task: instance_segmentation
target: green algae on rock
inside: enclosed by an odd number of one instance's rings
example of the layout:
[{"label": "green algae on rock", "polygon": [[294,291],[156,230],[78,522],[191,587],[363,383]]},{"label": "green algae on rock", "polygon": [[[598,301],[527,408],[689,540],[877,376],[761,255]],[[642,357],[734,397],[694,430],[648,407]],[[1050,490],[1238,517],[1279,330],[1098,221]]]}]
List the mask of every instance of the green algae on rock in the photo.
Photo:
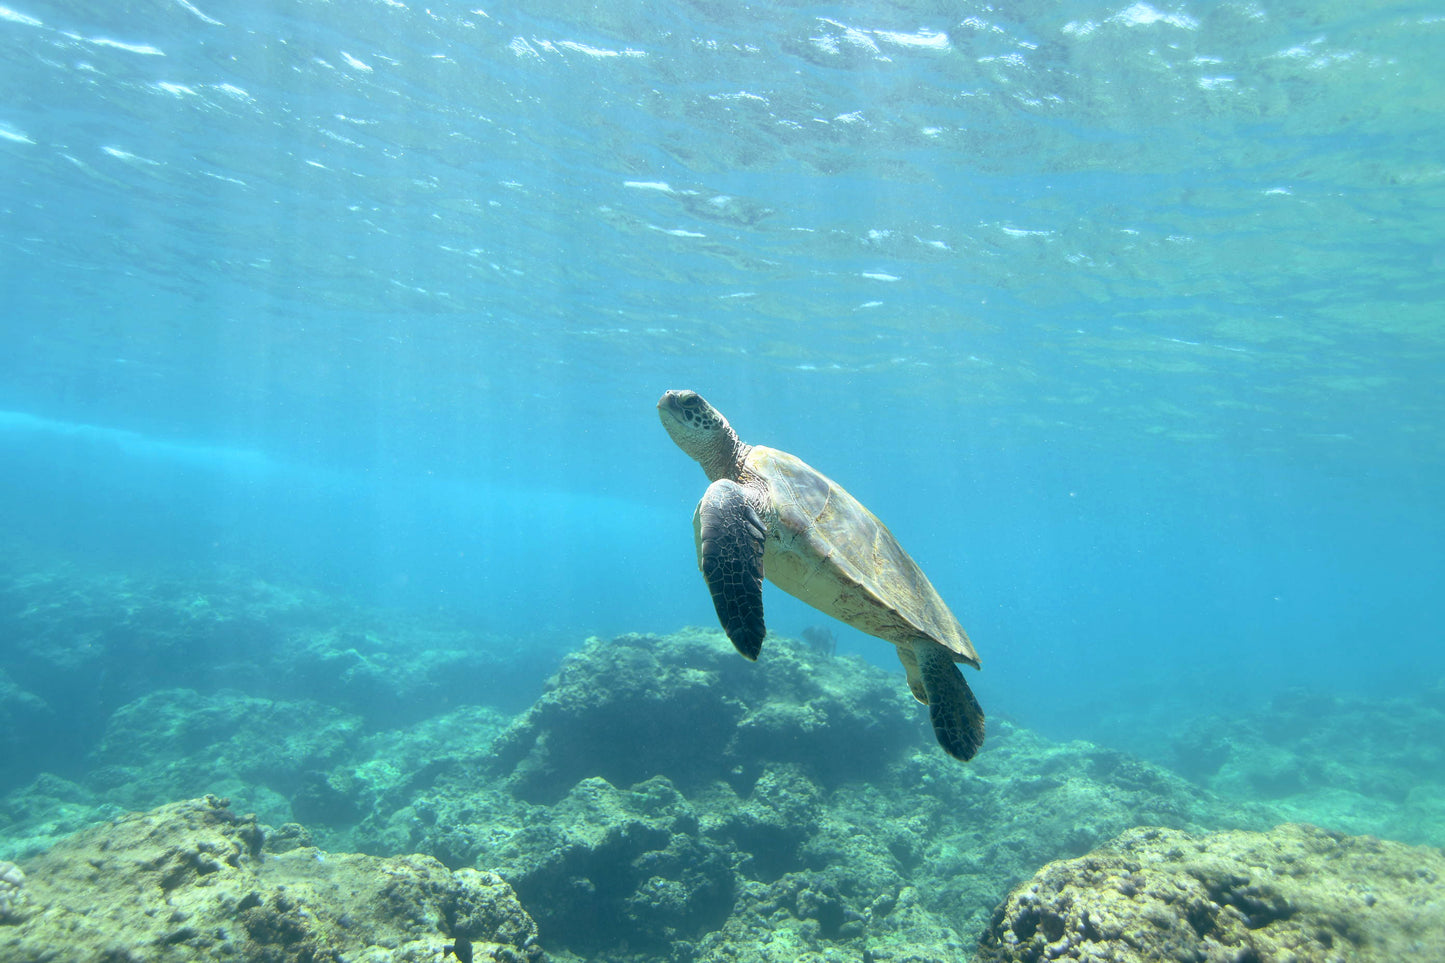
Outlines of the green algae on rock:
[{"label": "green algae on rock", "polygon": [[[1001,720],[994,727],[989,749],[964,768],[938,752],[911,721],[909,703],[885,671],[853,659],[826,660],[808,647],[779,639],[763,653],[779,662],[770,673],[748,673],[716,630],[593,641],[569,658],[543,698],[502,737],[490,767],[458,760],[362,822],[355,838],[363,850],[424,850],[453,866],[484,865],[509,881],[536,917],[552,954],[609,963],[664,957],[677,963],[852,960],[867,952],[876,959],[956,962],[1011,886],[1051,859],[1080,855],[1141,821],[1197,831],[1228,826],[1268,826],[1268,812],[1235,806],[1146,761],[1083,742],[1055,743]],[[827,731],[797,724],[802,717],[836,721],[854,734],[861,751],[839,759]]]},{"label": "green algae on rock", "polygon": [[[343,859],[311,848],[312,837],[328,848],[374,854],[425,853],[460,875],[481,867],[504,878],[534,917],[552,958],[600,963],[735,963],[852,961],[957,963],[1011,887],[1050,860],[1081,855],[1135,825],[1152,824],[1193,831],[1274,824],[1268,807],[1235,805],[1143,760],[1084,742],[1056,743],[999,719],[987,751],[963,768],[936,750],[893,675],[854,658],[832,658],[780,637],[764,651],[772,671],[750,672],[717,630],[693,631],[667,637],[632,635],[589,643],[568,659],[535,707],[510,723],[489,707],[453,707],[418,725],[368,733],[350,712],[284,702],[267,722],[259,699],[163,691],[122,713],[96,760],[109,763],[92,776],[109,784],[125,769],[139,786],[178,790],[214,756],[245,775],[247,807],[265,795],[260,779],[284,790],[270,822],[305,821],[270,830],[262,870]],[[55,801],[75,797],[89,813],[100,801],[91,789],[41,776],[33,796],[6,798],[0,825],[50,845]],[[264,901],[247,908],[259,934],[290,933],[287,910]]]},{"label": "green algae on rock", "polygon": [[720,631],[692,629],[668,636],[625,635],[609,641],[594,638],[566,659],[538,701],[495,743],[496,763],[522,797],[534,801],[557,800],[580,779],[596,775],[621,786],[663,774],[686,791],[720,777],[749,785],[767,761],[792,762],[828,785],[880,769],[907,748],[921,744],[909,701],[887,674],[853,658],[831,659],[789,639],[775,638],[762,658],[770,663],[766,673],[751,672]]},{"label": "green algae on rock", "polygon": [[0,785],[5,785],[27,770],[27,763],[38,758],[45,752],[44,743],[36,738],[36,734],[52,732],[56,724],[56,715],[52,707],[39,697],[16,684],[4,667],[0,665]]},{"label": "green algae on rock", "polygon": [[82,832],[23,865],[27,906],[20,922],[0,928],[0,958],[9,963],[41,963],[57,959],[178,963],[211,957],[277,963],[432,963],[450,936],[466,937],[500,961],[534,963],[542,958],[535,925],[507,884],[494,874],[470,870],[450,871],[432,857],[415,855],[389,858],[327,853],[305,846],[274,855],[264,849],[265,832],[253,817],[233,814],[226,801],[213,796],[132,814]]},{"label": "green algae on rock", "polygon": [[158,690],[117,709],[107,724],[103,738],[91,755],[93,767],[85,783],[106,799],[131,809],[145,809],[172,800],[208,793],[240,798],[266,822],[282,822],[297,818],[310,822],[316,810],[294,813],[287,800],[295,800],[308,783],[308,775],[337,765],[357,742],[361,719],[314,700],[283,701],[256,697],[229,690],[208,694],[180,688]]},{"label": "green algae on rock", "polygon": [[1161,828],[1134,828],[1085,857],[1051,863],[1018,887],[997,910],[982,939],[975,963],[1033,963],[1046,959],[1090,960],[1099,963],[1183,963],[1290,960],[1294,963],[1396,963],[1401,960],[1445,960],[1445,854],[1439,850],[1328,832],[1309,825],[1285,824],[1268,832],[1228,831],[1200,837]]},{"label": "green algae on rock", "polygon": [[581,781],[541,819],[533,819],[486,850],[479,862],[491,866],[512,884],[525,905],[531,908],[548,939],[590,959],[623,946],[640,953],[666,954],[676,942],[694,940],[723,924],[734,901],[736,879],[731,865],[735,854],[702,833],[698,813],[667,780],[658,776],[623,791],[596,777]]},{"label": "green algae on rock", "polygon": [[0,637],[7,640],[7,660],[0,674],[0,793],[48,771],[77,780],[82,761],[121,711],[163,690],[191,689],[206,698],[228,689],[250,698],[296,703],[323,699],[334,712],[357,717],[372,731],[410,726],[457,706],[486,702],[507,712],[520,711],[561,657],[561,643],[528,638],[525,645],[468,630],[441,616],[420,618],[366,608],[320,592],[269,583],[240,570],[182,576],[96,572],[69,565],[35,571],[0,556]]},{"label": "green algae on rock", "polygon": [[0,926],[19,922],[23,917],[23,909],[27,901],[24,887],[25,875],[16,864],[0,859]]}]

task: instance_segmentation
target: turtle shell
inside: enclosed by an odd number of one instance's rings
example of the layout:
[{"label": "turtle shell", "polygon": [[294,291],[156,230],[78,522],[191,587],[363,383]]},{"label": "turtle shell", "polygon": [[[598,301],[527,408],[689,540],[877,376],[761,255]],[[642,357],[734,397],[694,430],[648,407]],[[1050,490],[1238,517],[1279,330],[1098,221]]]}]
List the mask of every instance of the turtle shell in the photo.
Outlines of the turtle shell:
[{"label": "turtle shell", "polygon": [[791,454],[763,446],[754,446],[745,459],[743,484],[765,491],[758,511],[767,528],[764,575],[780,588],[808,604],[868,634],[905,647],[921,636],[936,642],[952,652],[955,660],[978,667],[978,655],[962,627],[919,567],[882,522],[838,484]]}]

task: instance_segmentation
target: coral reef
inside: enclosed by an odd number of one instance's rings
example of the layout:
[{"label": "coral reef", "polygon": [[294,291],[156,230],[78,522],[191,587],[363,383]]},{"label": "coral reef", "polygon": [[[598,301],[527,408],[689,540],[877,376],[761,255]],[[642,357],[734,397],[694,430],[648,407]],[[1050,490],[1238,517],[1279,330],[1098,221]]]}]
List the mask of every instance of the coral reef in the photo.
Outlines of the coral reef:
[{"label": "coral reef", "polygon": [[906,748],[920,744],[921,715],[898,681],[851,658],[832,659],[785,639],[773,638],[756,665],[741,659],[720,632],[687,629],[673,636],[623,636],[610,641],[591,638],[581,650],[568,656],[539,699],[495,745],[495,761],[520,796],[537,801],[556,800],[581,778],[597,775],[622,786],[661,774],[687,790],[721,777],[747,786],[769,761],[794,763],[827,784],[880,768]]},{"label": "coral reef", "polygon": [[[362,734],[359,718],[310,700],[286,701],[260,699],[229,691],[206,695],[183,689],[164,689],[118,709],[90,758],[93,767],[77,782],[46,773],[0,800],[0,854],[14,858],[40,852],[68,834],[131,809],[147,809],[171,800],[206,794],[226,794],[270,824],[305,821],[323,844],[344,849],[350,844],[349,828],[371,813],[391,813],[420,785],[426,785],[456,759],[480,756],[505,724],[505,717],[487,706],[463,707],[407,729]],[[372,846],[372,852],[412,851],[403,844]]]},{"label": "coral reef", "polygon": [[[189,689],[161,689],[120,708],[109,720],[103,737],[91,757],[92,767],[85,780],[87,786],[127,809],[145,809],[164,801],[204,794],[245,794],[248,805],[269,822],[310,819],[325,803],[305,794],[315,777],[345,759],[359,738],[360,719],[311,700],[286,701],[252,697],[228,690],[206,696]],[[294,814],[286,802],[311,799],[311,810]],[[158,759],[167,760],[164,768],[155,765]]]},{"label": "coral reef", "polygon": [[129,815],[81,833],[25,864],[28,905],[20,918],[0,927],[0,957],[10,963],[39,963],[52,960],[164,963],[215,957],[267,963],[382,963],[432,963],[452,936],[474,942],[480,959],[527,963],[542,959],[536,928],[508,885],[495,875],[468,869],[452,872],[428,856],[378,857],[325,853],[310,847],[289,845],[279,854],[264,849],[265,832],[253,817],[235,815],[224,801],[212,796]]},{"label": "coral reef", "polygon": [[0,926],[20,921],[22,917],[22,909],[26,900],[23,887],[25,879],[23,872],[13,863],[6,861],[0,861]]},{"label": "coral reef", "polygon": [[[1190,840],[1144,859],[1157,890],[1199,893],[1179,940],[1213,938],[1223,953],[1247,953],[1288,919],[1250,929],[1249,885],[1297,898],[1248,860],[1291,859],[1322,880],[1330,873],[1310,860],[1336,842],[1336,887],[1377,885],[1362,842],[1323,836],[1185,858],[1214,829],[1266,829],[1290,818],[1432,842],[1445,836],[1445,689],[1412,701],[1289,695],[1266,710],[1197,724],[1160,751],[1192,779],[1092,742],[1051,742],[995,713],[986,750],[965,767],[939,752],[900,675],[836,653],[822,629],[799,641],[771,636],[757,665],[741,659],[716,629],[587,640],[542,687],[544,657],[524,646],[484,645],[464,633],[400,622],[235,576],[209,581],[119,579],[60,572],[1,581],[0,631],[14,641],[0,689],[0,778],[19,786],[0,798],[0,856],[22,862],[14,871],[0,863],[0,960],[36,960],[49,926],[72,927],[64,950],[77,958],[168,960],[227,954],[238,960],[430,960],[455,936],[496,944],[497,959],[536,959],[538,931],[555,959],[610,963],[751,963],[755,961],[941,963],[961,960],[1009,891],[1051,860],[1077,858],[1126,833],[1090,858],[1106,869],[1133,826],[1164,826],[1146,840]],[[1126,950],[1088,943],[1106,913],[1069,917],[1064,899],[1090,899],[1078,877],[1062,870],[1071,889],[1018,891],[991,928],[992,952],[1048,953],[1055,928],[1101,960]],[[1198,865],[1238,861],[1245,889],[1210,890]],[[123,817],[122,812],[209,794],[227,794],[256,818],[236,816],[214,799]],[[83,914],[77,902],[104,875],[116,893]],[[1054,914],[1025,937],[1027,904]],[[1301,896],[1291,919],[1311,919],[1314,896]],[[165,907],[149,901],[173,879]]]},{"label": "coral reef", "polygon": [[374,730],[407,727],[464,705],[484,702],[511,713],[523,709],[561,658],[561,646],[484,638],[438,621],[427,623],[346,604],[319,593],[283,587],[234,571],[202,578],[89,572],[75,566],[23,572],[0,564],[0,638],[5,639],[5,666],[0,685],[0,792],[46,771],[75,780],[86,772],[82,762],[120,709],[165,689],[189,689],[206,698],[231,689],[252,698],[292,702],[321,699],[333,710],[357,717]]},{"label": "coral reef", "polygon": [[122,814],[124,810],[79,784],[46,772],[25,787],[9,794],[0,801],[0,856],[15,859],[41,852],[68,836],[86,827]]},{"label": "coral reef", "polygon": [[483,860],[511,882],[525,905],[538,907],[538,925],[555,941],[588,958],[622,946],[644,954],[666,954],[677,941],[694,939],[722,924],[733,902],[735,885],[729,849],[701,833],[698,813],[666,779],[656,777],[623,791],[596,777],[583,780],[545,815],[489,847]]},{"label": "coral reef", "polygon": [[744,800],[722,782],[690,799],[660,775],[624,789],[597,777],[584,779],[554,805],[529,804],[501,790],[464,793],[465,779],[457,778],[455,789],[426,794],[409,810],[413,824],[429,827],[420,837],[425,848],[461,862],[489,866],[510,882],[536,919],[550,949],[596,962],[665,958],[679,961],[854,958],[869,946],[881,960],[883,947],[933,948],[934,955],[915,958],[945,962],[965,943],[932,902],[926,906],[902,875],[886,843],[870,834],[872,827],[831,815],[825,793],[792,765],[768,768]]},{"label": "coral reef", "polygon": [[[590,643],[567,661],[535,708],[516,719],[490,758],[457,759],[388,799],[395,808],[364,816],[350,840],[363,851],[421,850],[453,866],[484,865],[506,877],[535,915],[551,949],[602,961],[664,955],[676,961],[859,958],[953,961],[1013,884],[1050,859],[1081,854],[1142,820],[1191,829],[1268,824],[1268,813],[1234,806],[1149,763],[1084,743],[1054,744],[1002,721],[995,725],[988,751],[965,767],[937,752],[895,676],[852,659],[821,660],[804,645],[770,639],[771,657],[754,666],[738,658],[720,632],[694,630],[667,637],[629,636]],[[810,725],[816,719],[839,720],[839,729]]]},{"label": "coral reef", "polygon": [[1365,837],[1349,837],[1305,825],[1284,825],[1266,833],[1234,831],[1199,837],[1159,828],[1133,829],[1086,857],[1052,863],[1016,889],[999,908],[984,935],[975,963],[1033,963],[1046,959],[1092,960],[1101,963],[1199,963],[1203,961],[1294,961],[1298,963],[1374,963],[1445,958],[1445,852]]},{"label": "coral reef", "polygon": [[1445,845],[1445,682],[1417,697],[1380,699],[1297,690],[1280,694],[1267,707],[1251,712],[1202,720],[1177,737],[1170,762],[1180,771],[1223,796],[1265,801],[1282,821],[1305,821],[1356,834],[1368,833],[1406,842]]},{"label": "coral reef", "polygon": [[799,632],[799,641],[820,655],[829,656],[835,655],[837,651],[837,638],[833,630],[825,626],[814,625],[806,627]]},{"label": "coral reef", "polygon": [[55,713],[44,700],[16,684],[4,668],[0,666],[0,786],[43,764],[48,754],[47,742],[35,736],[54,732],[56,725]]}]

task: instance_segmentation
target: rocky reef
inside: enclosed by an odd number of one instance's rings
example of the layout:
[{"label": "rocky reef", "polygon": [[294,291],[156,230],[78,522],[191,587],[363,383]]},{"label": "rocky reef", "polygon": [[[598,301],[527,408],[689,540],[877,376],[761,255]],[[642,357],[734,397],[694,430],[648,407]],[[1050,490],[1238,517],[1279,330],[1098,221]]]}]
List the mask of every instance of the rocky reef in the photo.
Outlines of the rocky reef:
[{"label": "rocky reef", "polygon": [[467,869],[452,871],[428,856],[379,857],[328,853],[306,845],[299,826],[268,834],[253,817],[234,814],[225,800],[210,797],[171,804],[88,829],[29,861],[17,885],[25,899],[0,916],[0,958],[9,963],[44,963],[60,959],[82,963],[179,963],[201,959],[231,959],[264,963],[431,963],[457,937],[473,942],[479,959],[525,963],[542,959],[536,928],[511,889],[498,875]]},{"label": "rocky reef", "polygon": [[225,693],[292,703],[323,702],[329,711],[356,718],[373,730],[409,726],[461,706],[484,703],[509,713],[525,708],[564,653],[563,644],[483,637],[440,619],[423,622],[350,604],[315,591],[279,586],[236,570],[207,577],[91,572],[73,564],[32,571],[0,564],[0,638],[5,639],[5,666],[0,671],[0,792],[46,771],[72,779],[86,775],[90,754],[119,711],[162,690],[189,690],[210,701]]},{"label": "rocky reef", "polygon": [[13,863],[6,861],[0,861],[0,925],[10,924],[21,919],[21,912],[26,900],[24,889],[25,874]]},{"label": "rocky reef", "polygon": [[884,768],[889,761],[920,742],[918,730],[925,723],[898,681],[855,659],[834,659],[790,640],[772,640],[760,666],[742,659],[718,632],[696,630],[669,637],[630,635],[607,641],[593,639],[564,661],[542,695],[493,746],[493,759],[520,797],[541,801],[558,798],[580,779],[595,775],[623,785],[661,774],[689,790],[722,778],[738,786],[750,785],[768,762],[792,764],[826,785]]},{"label": "rocky reef", "polygon": [[1225,825],[1268,825],[1268,813],[1228,803],[1153,765],[1085,743],[1054,744],[1001,720],[993,726],[988,751],[965,767],[937,752],[919,709],[897,677],[853,659],[827,657],[809,645],[773,638],[757,665],[740,659],[719,631],[691,630],[673,635],[594,639],[567,659],[540,699],[500,736],[487,756],[438,769],[434,781],[357,823],[350,842],[362,851],[423,851],[451,865],[486,865],[506,878],[536,917],[550,951],[610,962],[663,957],[677,961],[858,959],[865,951],[877,960],[957,961],[1010,885],[1052,857],[1081,854],[1140,821],[1196,829]]},{"label": "rocky reef", "polygon": [[1176,769],[1224,796],[1263,800],[1285,820],[1316,822],[1351,833],[1368,833],[1408,842],[1445,844],[1445,680],[1414,696],[1383,699],[1295,690],[1277,695],[1267,707],[1229,717],[1211,716],[1177,735],[1171,744],[1168,759]]},{"label": "rocky reef", "polygon": [[89,824],[170,801],[210,793],[225,795],[272,824],[304,818],[324,840],[333,827],[359,817],[383,796],[454,753],[483,750],[511,714],[526,707],[562,657],[562,649],[531,639],[526,646],[474,634],[439,620],[426,622],[364,609],[313,591],[278,586],[237,571],[191,577],[113,573],[64,564],[30,572],[0,559],[0,632],[5,658],[0,673],[0,858],[35,853]]},{"label": "rocky reef", "polygon": [[1014,890],[998,909],[983,936],[976,963],[1036,963],[1041,960],[1088,960],[1100,963],[1203,963],[1291,961],[1295,963],[1395,963],[1402,960],[1445,960],[1445,854],[1439,850],[1329,832],[1307,825],[1286,824],[1264,833],[1235,831],[1199,836],[1158,828],[1135,828],[1085,857],[1052,863]]},{"label": "rocky reef", "polygon": [[[110,906],[104,886],[149,878],[136,865],[175,866],[186,915],[161,928],[174,907],[153,907],[141,934],[114,937],[136,959],[439,959],[444,937],[496,942],[497,952],[604,963],[857,963],[951,963],[967,959],[984,931],[990,952],[1053,954],[1055,922],[1087,938],[1096,919],[1066,915],[1082,888],[1032,891],[1055,914],[1028,934],[1027,907],[995,911],[1015,887],[1052,860],[1105,859],[1143,825],[1159,839],[1210,840],[1217,830],[1265,830],[1291,819],[1433,843],[1445,840],[1442,708],[1427,698],[1383,703],[1300,695],[1281,698],[1268,713],[1197,722],[1154,755],[1172,767],[1092,743],[1050,741],[993,712],[985,751],[965,766],[942,754],[900,675],[842,655],[819,630],[803,641],[771,636],[757,664],[742,659],[716,629],[590,640],[564,658],[384,617],[252,581],[92,579],[66,573],[0,583],[0,626],[15,654],[0,677],[0,752],[1,787],[0,950],[39,947],[42,917],[97,943],[63,951],[79,959],[136,921],[100,912],[65,923],[77,899]],[[1243,903],[1200,882],[1197,865],[1168,853],[1149,863],[1159,893],[1203,889],[1190,927],[1197,948],[1206,917],[1224,926]],[[398,921],[365,916],[384,899],[358,883],[326,890],[315,865],[421,880]],[[524,907],[536,930],[465,923],[484,890],[497,905]],[[1310,872],[1359,889],[1394,885],[1363,861],[1340,860]],[[144,822],[180,849],[143,850]],[[1226,954],[1254,945],[1205,927]],[[231,917],[204,902],[223,881]],[[105,863],[98,850],[142,853],[131,863]],[[1077,944],[1102,961],[1128,947]],[[168,803],[228,795],[243,818],[217,802]]]}]

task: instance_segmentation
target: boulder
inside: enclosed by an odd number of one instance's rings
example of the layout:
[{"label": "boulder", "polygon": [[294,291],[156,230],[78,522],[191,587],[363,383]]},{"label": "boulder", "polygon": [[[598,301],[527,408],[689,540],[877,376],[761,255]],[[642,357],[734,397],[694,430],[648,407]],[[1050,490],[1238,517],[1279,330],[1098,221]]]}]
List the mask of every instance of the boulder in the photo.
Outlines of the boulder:
[{"label": "boulder", "polygon": [[793,764],[825,785],[881,770],[902,751],[931,736],[925,712],[908,697],[902,682],[853,658],[835,658],[788,639],[770,637],[756,665],[740,657],[720,631],[692,629],[669,636],[626,635],[607,641],[594,638],[566,659],[540,698],[494,745],[496,765],[520,797],[536,802],[556,801],[580,780],[596,775],[615,785],[628,785],[663,774],[686,792],[723,779],[744,790],[771,763]]},{"label": "boulder", "polygon": [[996,911],[983,936],[975,963],[1035,963],[1046,960],[1074,960],[1110,963],[1396,963],[1401,960],[1445,960],[1445,854],[1439,850],[1329,832],[1309,825],[1286,824],[1267,832],[1231,831],[1200,836],[1161,828],[1133,828],[1087,856],[1050,863],[1011,893]]}]

